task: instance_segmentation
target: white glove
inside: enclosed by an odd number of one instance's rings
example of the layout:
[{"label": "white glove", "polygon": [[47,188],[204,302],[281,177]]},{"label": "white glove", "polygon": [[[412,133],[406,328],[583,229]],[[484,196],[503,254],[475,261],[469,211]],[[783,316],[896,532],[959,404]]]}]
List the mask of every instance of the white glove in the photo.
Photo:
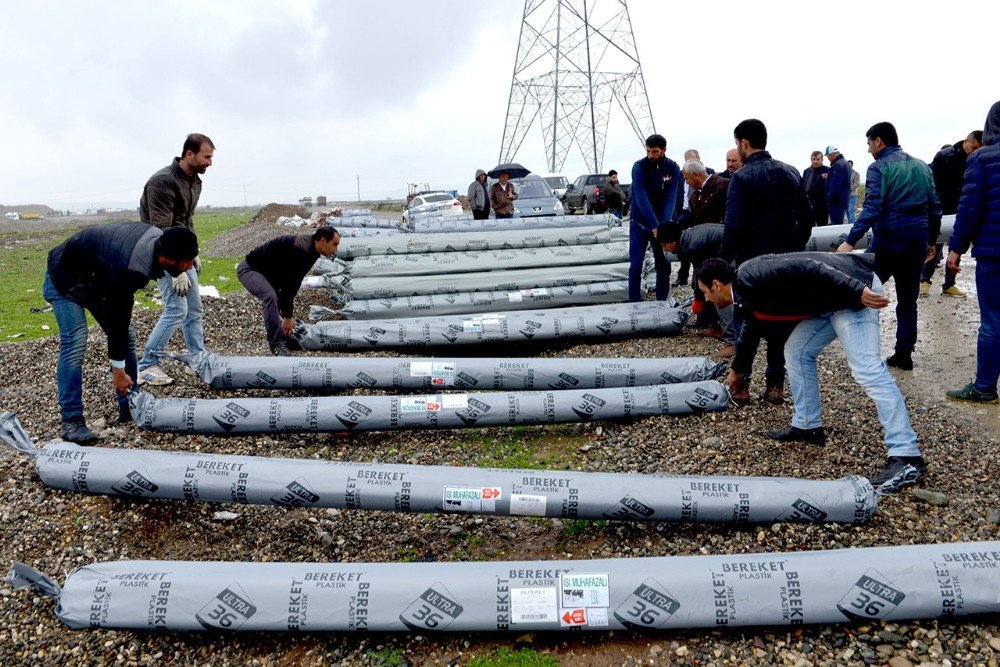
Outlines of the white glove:
[{"label": "white glove", "polygon": [[191,286],[191,282],[185,272],[176,277],[172,278],[172,287],[176,294],[183,296],[187,294]]},{"label": "white glove", "polygon": [[198,275],[200,276],[202,271],[202,264],[199,257],[196,256],[193,261],[193,267]]}]

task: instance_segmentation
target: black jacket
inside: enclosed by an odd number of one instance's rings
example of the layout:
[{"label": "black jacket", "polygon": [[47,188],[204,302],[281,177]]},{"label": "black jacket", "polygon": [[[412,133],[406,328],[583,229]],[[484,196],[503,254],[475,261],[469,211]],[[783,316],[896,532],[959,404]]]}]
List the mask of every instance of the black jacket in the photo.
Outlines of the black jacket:
[{"label": "black jacket", "polygon": [[152,224],[162,229],[177,225],[186,227],[194,231],[193,216],[202,190],[202,181],[197,174],[190,176],[179,166],[179,158],[175,158],[171,164],[156,172],[146,183],[140,201],[140,221]]},{"label": "black jacket", "polygon": [[963,142],[959,142],[951,146],[941,149],[935,156],[930,164],[935,186],[940,203],[943,215],[956,214],[962,191],[967,161],[967,155],[963,147]]},{"label": "black jacket", "polygon": [[797,171],[789,165],[774,159],[764,150],[747,156],[743,167],[734,174],[729,185],[725,223],[725,235],[720,257],[738,264],[763,254],[802,251],[812,230],[812,211]]},{"label": "black jacket", "polygon": [[678,249],[680,259],[689,261],[697,270],[706,259],[719,256],[724,236],[724,225],[720,223],[703,223],[682,231]]},{"label": "black jacket", "polygon": [[777,255],[766,255],[749,260],[739,267],[734,287],[734,298],[741,308],[757,315],[774,316],[796,316],[811,317],[846,309],[858,310],[864,307],[860,300],[863,289],[871,286],[874,273],[874,255],[855,253],[796,252]]},{"label": "black jacket", "polygon": [[90,311],[107,336],[109,359],[124,360],[127,353],[128,332],[134,301],[134,294],[151,280],[163,276],[163,271],[156,263],[156,244],[163,231],[147,224],[128,222],[122,222],[90,227],[77,233],[48,253],[48,274],[56,290],[66,297]]},{"label": "black jacket", "polygon": [[262,274],[277,292],[279,312],[284,317],[292,317],[294,299],[304,278],[320,256],[315,249],[315,243],[310,235],[286,235],[274,239],[251,251],[246,257],[246,263],[252,269]]}]

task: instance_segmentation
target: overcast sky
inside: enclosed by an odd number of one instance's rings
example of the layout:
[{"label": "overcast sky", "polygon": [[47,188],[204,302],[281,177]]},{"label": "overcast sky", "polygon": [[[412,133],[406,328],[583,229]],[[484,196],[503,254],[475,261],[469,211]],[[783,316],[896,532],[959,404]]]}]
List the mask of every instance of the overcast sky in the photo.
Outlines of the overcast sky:
[{"label": "overcast sky", "polygon": [[[292,202],[305,195],[354,200],[359,176],[362,198],[403,197],[407,182],[428,182],[434,187],[464,190],[477,168],[491,168],[498,160],[523,4],[514,0],[380,1],[125,1],[61,2],[5,2],[0,29],[0,122],[6,158],[0,165],[0,205],[36,203],[62,208],[101,203],[135,206],[146,178],[177,155],[186,132],[203,131],[217,146],[215,162],[205,176],[201,204],[227,206],[247,203]],[[746,117],[758,117],[768,125],[772,155],[803,169],[811,151],[834,143],[863,170],[869,162],[863,132],[877,120],[894,121],[904,149],[928,162],[938,148],[982,127],[989,106],[1000,98],[992,31],[1000,14],[998,2],[724,2],[703,3],[632,0],[629,5],[656,128],[669,139],[668,155],[679,161],[685,148],[697,147],[710,167],[723,168],[735,124]],[[613,110],[604,167],[627,171],[643,150],[620,111]],[[540,127],[535,126],[516,157],[531,170],[546,171]],[[571,179],[586,171],[578,150],[572,151],[563,173]]]}]

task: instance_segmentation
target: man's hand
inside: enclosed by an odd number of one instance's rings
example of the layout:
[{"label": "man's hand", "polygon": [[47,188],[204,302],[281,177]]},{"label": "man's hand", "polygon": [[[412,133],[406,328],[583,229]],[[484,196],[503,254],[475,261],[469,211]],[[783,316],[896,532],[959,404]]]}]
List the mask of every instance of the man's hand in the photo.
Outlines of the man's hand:
[{"label": "man's hand", "polygon": [[936,254],[936,248],[934,245],[930,245],[925,256],[925,264],[931,262],[935,258]]},{"label": "man's hand", "polygon": [[291,335],[294,330],[295,326],[295,322],[294,318],[290,317],[283,317],[282,320],[282,328],[285,335]]},{"label": "man's hand", "polygon": [[741,378],[741,374],[731,369],[727,373],[725,384],[731,389],[737,385]]},{"label": "man's hand", "polygon": [[864,306],[871,308],[883,308],[889,306],[889,299],[884,295],[876,293],[866,286],[863,289],[861,296],[861,301]]},{"label": "man's hand", "polygon": [[837,248],[836,253],[848,253],[853,251],[854,246],[850,244],[845,241]]},{"label": "man's hand", "polygon": [[133,382],[131,378],[123,368],[112,368],[114,386],[116,391],[116,392],[124,396],[133,386]]},{"label": "man's hand", "polygon": [[195,270],[197,275],[201,276],[202,270],[202,264],[199,257],[196,256],[193,261],[193,267]]},{"label": "man's hand", "polygon": [[175,293],[181,296],[186,295],[191,287],[191,283],[185,272],[176,277],[172,278],[172,286]]},{"label": "man's hand", "polygon": [[947,270],[957,274],[961,271],[960,265],[961,254],[954,251],[949,251],[946,262]]}]

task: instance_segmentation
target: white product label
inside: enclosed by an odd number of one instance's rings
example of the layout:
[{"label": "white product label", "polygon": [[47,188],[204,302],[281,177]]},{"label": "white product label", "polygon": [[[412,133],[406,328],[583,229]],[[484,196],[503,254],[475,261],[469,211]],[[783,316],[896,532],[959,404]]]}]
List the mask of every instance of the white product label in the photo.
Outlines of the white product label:
[{"label": "white product label", "polygon": [[466,409],[468,406],[468,394],[443,394],[441,398],[442,409]]},{"label": "white product label", "polygon": [[510,500],[510,514],[514,515],[537,516],[545,516],[547,496],[518,494],[512,494]]},{"label": "white product label", "polygon": [[608,612],[607,608],[590,608],[588,611],[588,624],[592,627],[604,627],[608,626]]},{"label": "white product label", "polygon": [[522,293],[518,292],[507,293],[507,295],[509,302],[516,303],[522,302],[523,298]]},{"label": "white product label", "polygon": [[414,396],[412,397],[401,397],[400,402],[400,409],[402,413],[438,412],[442,409],[441,396]]},{"label": "white product label", "polygon": [[555,587],[546,587],[542,588],[511,588],[510,593],[511,624],[523,623],[538,623],[553,622],[558,618],[557,593]]},{"label": "white product label", "polygon": [[434,362],[432,365],[432,370],[431,374],[435,377],[441,377],[445,378],[450,377],[454,377],[456,373],[456,364],[453,362]]},{"label": "white product label", "polygon": [[467,320],[463,322],[463,331],[467,333],[473,333],[482,332],[482,321],[475,321]]},{"label": "white product label", "polygon": [[522,294],[527,297],[544,297],[550,295],[550,290],[546,288],[531,288],[529,289],[521,290]]},{"label": "white product label", "polygon": [[609,588],[609,573],[590,574],[586,573],[565,573],[560,576],[561,606],[565,609],[571,609],[579,607],[608,607],[610,603]]},{"label": "white product label", "polygon": [[432,375],[432,362],[424,362],[410,362],[410,377],[424,377]]},{"label": "white product label", "polygon": [[443,495],[443,507],[445,511],[484,512],[496,512],[495,502],[501,498],[502,492],[501,487],[445,487]]}]

